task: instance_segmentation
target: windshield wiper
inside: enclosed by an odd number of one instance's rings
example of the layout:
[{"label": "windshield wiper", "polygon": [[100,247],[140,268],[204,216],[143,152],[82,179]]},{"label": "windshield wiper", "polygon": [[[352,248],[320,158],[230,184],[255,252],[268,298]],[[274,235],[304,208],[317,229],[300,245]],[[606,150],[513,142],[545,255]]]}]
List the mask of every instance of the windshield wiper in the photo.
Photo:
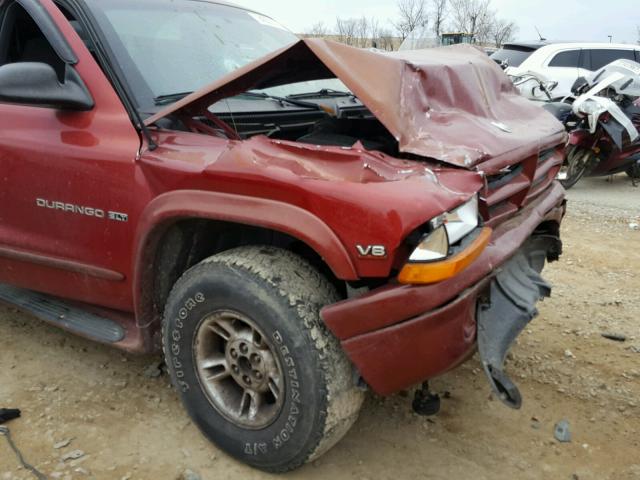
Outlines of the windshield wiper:
[{"label": "windshield wiper", "polygon": [[154,103],[157,105],[166,105],[180,100],[194,92],[182,92],[180,93],[165,94],[154,98]]},{"label": "windshield wiper", "polygon": [[263,92],[258,92],[248,91],[238,95],[241,97],[243,96],[253,98],[263,99],[274,100],[280,103],[281,105],[288,104],[306,108],[311,108],[317,110],[321,110],[321,107],[315,103],[295,100],[288,97],[283,97],[267,94]]},{"label": "windshield wiper", "polygon": [[322,89],[315,92],[309,92],[297,94],[292,94],[287,96],[288,99],[307,98],[312,98],[325,97],[323,98],[332,97],[350,97],[357,98],[353,93],[338,90],[330,89]]}]

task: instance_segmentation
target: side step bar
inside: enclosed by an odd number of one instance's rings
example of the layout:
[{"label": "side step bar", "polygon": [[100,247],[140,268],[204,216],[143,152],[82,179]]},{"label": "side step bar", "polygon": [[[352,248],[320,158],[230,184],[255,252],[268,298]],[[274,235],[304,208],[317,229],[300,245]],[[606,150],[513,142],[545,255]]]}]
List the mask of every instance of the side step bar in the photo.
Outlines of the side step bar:
[{"label": "side step bar", "polygon": [[71,306],[56,298],[40,293],[3,284],[0,284],[0,302],[12,305],[21,310],[27,312],[44,321],[87,338],[104,343],[118,343],[125,338],[126,332],[120,325],[112,320],[87,312],[79,308]]}]

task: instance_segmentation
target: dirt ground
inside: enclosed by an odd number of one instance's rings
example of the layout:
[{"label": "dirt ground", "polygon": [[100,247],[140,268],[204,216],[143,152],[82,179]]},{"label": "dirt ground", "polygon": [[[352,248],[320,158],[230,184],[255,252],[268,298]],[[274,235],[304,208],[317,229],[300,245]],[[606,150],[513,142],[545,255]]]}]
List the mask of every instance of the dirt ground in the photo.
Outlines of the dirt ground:
[{"label": "dirt ground", "polygon": [[[640,479],[640,230],[640,188],[633,188],[626,177],[620,176],[609,182],[602,178],[586,180],[569,193],[571,204],[563,230],[565,256],[546,270],[546,277],[556,286],[552,298],[540,305],[540,315],[519,339],[510,356],[508,370],[519,383],[525,399],[522,411],[511,411],[492,398],[476,357],[463,367],[433,382],[435,390],[448,393],[439,416],[428,420],[411,413],[411,393],[383,399],[370,396],[355,427],[339,445],[315,463],[284,477],[290,479],[388,479],[411,478],[444,479],[616,479]],[[0,406],[17,406],[23,409],[23,418],[10,423],[11,431],[25,458],[54,479],[126,479],[173,480],[189,468],[205,479],[259,479],[268,477],[232,460],[206,441],[186,417],[165,375],[151,379],[143,373],[157,358],[130,356],[59,331],[21,313],[0,306]],[[18,466],[4,439],[0,437],[0,480],[33,478]],[[553,436],[554,424],[563,418],[571,424],[572,443],[558,443]],[[74,450],[82,450],[84,457],[61,463],[61,457]],[[602,332],[626,335],[626,342],[616,342],[601,337]],[[70,438],[69,445],[57,449],[53,446]]]}]

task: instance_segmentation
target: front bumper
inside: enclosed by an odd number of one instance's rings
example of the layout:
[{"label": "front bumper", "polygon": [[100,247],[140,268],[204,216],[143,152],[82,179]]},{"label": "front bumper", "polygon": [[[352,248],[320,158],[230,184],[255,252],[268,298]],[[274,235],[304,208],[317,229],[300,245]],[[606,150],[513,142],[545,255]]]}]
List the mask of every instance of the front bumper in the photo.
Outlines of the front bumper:
[{"label": "front bumper", "polygon": [[[325,307],[320,314],[331,331],[339,338],[345,351],[370,387],[378,394],[388,395],[439,375],[459,365],[475,352],[477,337],[477,307],[481,300],[485,302],[491,293],[491,285],[500,268],[520,252],[539,226],[546,222],[560,223],[565,212],[564,189],[555,181],[548,191],[513,217],[495,228],[490,243],[481,256],[463,272],[448,280],[433,285],[417,286],[391,284],[359,297]],[[501,371],[503,358],[496,361],[503,351],[497,346],[491,360],[493,367]],[[546,253],[551,258],[558,255],[557,247],[551,247],[552,251]],[[500,381],[494,378],[492,385],[496,388]]]}]

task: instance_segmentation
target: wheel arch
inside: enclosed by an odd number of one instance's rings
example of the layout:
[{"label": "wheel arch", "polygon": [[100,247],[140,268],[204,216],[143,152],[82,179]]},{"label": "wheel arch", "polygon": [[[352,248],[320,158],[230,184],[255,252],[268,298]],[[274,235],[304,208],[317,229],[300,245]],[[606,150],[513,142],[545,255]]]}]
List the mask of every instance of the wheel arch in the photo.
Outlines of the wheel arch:
[{"label": "wheel arch", "polygon": [[[278,201],[223,193],[185,190],[167,193],[157,197],[145,208],[138,223],[133,263],[134,267],[133,290],[134,305],[138,326],[145,329],[159,320],[162,313],[161,308],[155,300],[156,283],[156,273],[162,258],[161,251],[168,244],[175,240],[171,237],[177,229],[194,228],[200,224],[204,225],[204,232],[227,226],[246,233],[251,232],[271,233],[279,239],[288,238],[300,242],[301,248],[309,255],[315,254],[336,280],[357,280],[358,276],[352,260],[338,237],[322,220],[304,209]],[[229,244],[228,249],[240,245]],[[187,251],[181,255],[190,255]],[[207,238],[198,240],[206,242]]]}]

